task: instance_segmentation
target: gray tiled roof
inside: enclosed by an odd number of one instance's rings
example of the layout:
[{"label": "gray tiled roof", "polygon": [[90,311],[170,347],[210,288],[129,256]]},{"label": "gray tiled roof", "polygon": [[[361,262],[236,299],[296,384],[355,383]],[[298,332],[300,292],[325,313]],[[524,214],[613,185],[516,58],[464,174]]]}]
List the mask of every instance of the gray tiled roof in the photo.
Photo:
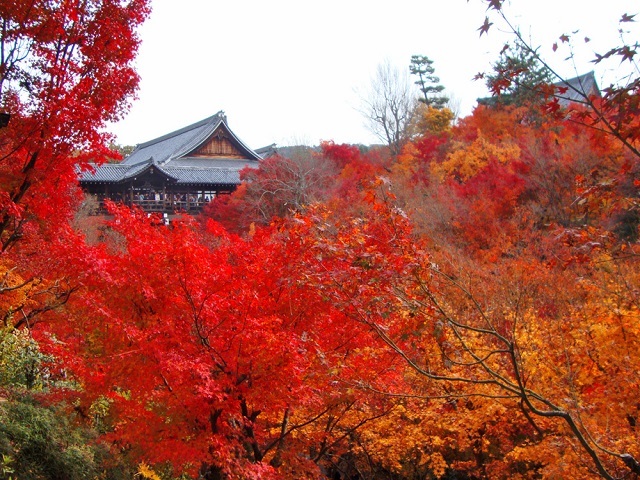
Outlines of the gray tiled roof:
[{"label": "gray tiled roof", "polygon": [[203,121],[180,130],[151,141],[138,145],[134,150],[122,163],[131,165],[143,162],[152,157],[160,164],[167,162],[177,155],[188,153],[191,148],[196,148],[198,139],[201,142],[206,139],[207,134],[210,134],[221,121],[216,115],[207,120],[213,120],[213,125],[209,122]]},{"label": "gray tiled roof", "polygon": [[209,184],[232,185],[236,185],[240,183],[239,170],[235,169],[212,168],[208,169],[185,167],[160,167],[162,170],[176,178],[178,184]]},{"label": "gray tiled roof", "polygon": [[138,145],[134,150],[122,163],[129,165],[144,162],[150,158],[154,158],[159,165],[163,165],[187,155],[204,142],[223,124],[235,140],[245,152],[248,158],[254,160],[261,160],[260,156],[250,149],[237,137],[228,128],[226,124],[226,117],[222,111],[214,115],[198,122],[153,140]]},{"label": "gray tiled roof", "polygon": [[124,176],[124,179],[132,178],[139,174],[156,162],[152,159],[149,159],[145,162],[139,163],[131,166]]},{"label": "gray tiled roof", "polygon": [[246,159],[203,158],[183,157],[185,158],[175,159],[164,166],[179,167],[217,168],[241,169],[247,166],[257,168],[259,164],[258,161]]},{"label": "gray tiled roof", "polygon": [[236,185],[240,183],[239,171],[248,166],[257,169],[257,162],[237,162],[232,166],[219,165],[212,167],[205,167],[164,165],[158,165],[151,161],[134,165],[110,164],[99,166],[92,165],[93,169],[79,172],[80,180],[84,182],[107,183],[115,183],[133,178],[148,168],[152,165],[159,171],[168,176],[179,184],[205,184]]},{"label": "gray tiled roof", "polygon": [[261,156],[264,159],[268,158],[275,155],[279,153],[277,147],[275,143],[272,144],[264,147],[263,147],[256,149],[255,152]]},{"label": "gray tiled roof", "polygon": [[571,102],[584,103],[584,97],[588,97],[591,95],[600,95],[600,91],[598,87],[594,72],[592,70],[591,72],[563,81],[554,84],[555,87],[565,89],[567,90],[561,93],[559,92],[554,95],[559,99],[560,106],[567,107]]},{"label": "gray tiled roof", "polygon": [[79,177],[81,181],[90,182],[117,182],[123,179],[131,168],[131,166],[119,164],[106,164],[98,166],[94,164],[90,164],[91,169],[85,170],[79,172]]},{"label": "gray tiled roof", "polygon": [[133,165],[117,164],[108,164],[100,165],[90,164],[91,169],[78,172],[81,181],[88,182],[103,182],[108,183],[117,182],[135,177],[146,169],[153,165],[157,166],[153,160],[151,159],[144,162]]}]

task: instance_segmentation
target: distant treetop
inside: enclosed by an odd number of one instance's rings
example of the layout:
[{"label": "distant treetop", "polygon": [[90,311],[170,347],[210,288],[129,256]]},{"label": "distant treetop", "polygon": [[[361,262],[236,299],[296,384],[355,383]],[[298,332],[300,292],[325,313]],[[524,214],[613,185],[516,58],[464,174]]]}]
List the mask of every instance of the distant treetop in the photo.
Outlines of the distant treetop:
[{"label": "distant treetop", "polygon": [[433,61],[426,56],[422,55],[413,55],[411,58],[410,73],[419,77],[415,82],[423,95],[418,100],[430,107],[439,109],[444,107],[450,99],[441,93],[445,87],[439,84],[440,78],[434,75],[435,70],[432,65]]}]

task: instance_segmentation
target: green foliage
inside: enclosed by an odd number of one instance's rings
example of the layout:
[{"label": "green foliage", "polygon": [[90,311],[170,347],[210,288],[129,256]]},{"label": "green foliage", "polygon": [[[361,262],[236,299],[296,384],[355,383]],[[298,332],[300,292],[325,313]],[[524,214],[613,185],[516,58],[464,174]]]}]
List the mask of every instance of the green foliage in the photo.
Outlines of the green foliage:
[{"label": "green foliage", "polygon": [[104,396],[100,396],[92,403],[89,409],[90,420],[93,428],[97,430],[101,434],[106,432],[110,429],[109,420],[109,414],[111,405],[114,401]]},{"label": "green foliage", "polygon": [[498,60],[493,66],[493,73],[487,75],[486,80],[487,86],[499,103],[507,105],[515,105],[520,106],[526,103],[534,103],[543,101],[544,97],[541,92],[541,87],[552,82],[551,72],[539,61],[537,55],[530,49],[517,40],[513,45],[505,45]]},{"label": "green foliage", "polygon": [[24,397],[20,399],[6,398],[0,404],[0,454],[2,458],[0,469],[4,479],[38,480],[43,479],[59,480],[94,479],[100,476],[100,464],[106,453],[105,449],[92,445],[93,436],[91,432],[73,425],[69,416],[54,408],[43,407],[30,397]]},{"label": "green foliage", "polygon": [[411,57],[410,74],[418,76],[418,80],[415,81],[423,95],[419,101],[430,107],[438,109],[443,108],[450,99],[442,94],[444,87],[438,83],[441,79],[434,75],[435,70],[432,64],[434,62],[424,55],[414,55]]},{"label": "green foliage", "polygon": [[132,478],[133,469],[113,461],[106,447],[93,441],[99,432],[103,433],[110,402],[102,397],[95,401],[89,412],[92,416],[91,427],[82,426],[74,413],[65,408],[63,404],[51,407],[44,406],[28,392],[38,391],[42,392],[54,385],[47,366],[54,360],[41,352],[38,344],[27,329],[0,328],[0,480],[34,480],[47,479],[73,480],[102,478],[116,480]]},{"label": "green foliage", "polygon": [[[110,149],[118,154],[123,158],[124,158],[131,154],[136,147],[133,145],[123,145],[116,143],[111,143],[109,146]],[[121,160],[121,158],[118,158],[114,157],[109,157],[107,160],[108,163],[119,163]]]},{"label": "green foliage", "polygon": [[2,480],[13,480],[15,477],[12,475],[16,472],[12,465],[14,461],[12,456],[4,454],[2,454],[0,465],[0,475]]},{"label": "green foliage", "polygon": [[37,343],[30,335],[29,331],[25,329],[14,329],[10,326],[0,329],[0,387],[14,387],[30,389],[42,389],[47,381],[47,374],[46,363],[50,362],[52,359],[41,352]]}]

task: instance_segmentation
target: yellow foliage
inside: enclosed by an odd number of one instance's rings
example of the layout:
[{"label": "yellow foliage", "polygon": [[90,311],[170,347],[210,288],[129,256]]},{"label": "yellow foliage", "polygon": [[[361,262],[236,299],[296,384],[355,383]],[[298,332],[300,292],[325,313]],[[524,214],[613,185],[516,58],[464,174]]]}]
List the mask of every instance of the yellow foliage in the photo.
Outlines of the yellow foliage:
[{"label": "yellow foliage", "polygon": [[139,463],[138,470],[135,477],[148,480],[161,480],[161,479],[150,466],[144,463]]},{"label": "yellow foliage", "polygon": [[23,326],[29,328],[33,318],[41,312],[45,312],[65,303],[67,297],[72,289],[65,280],[53,280],[40,277],[31,277],[23,276],[17,266],[6,260],[0,261],[0,317],[4,327],[10,324]]},{"label": "yellow foliage", "polygon": [[435,452],[425,457],[425,462],[431,470],[434,475],[438,478],[444,475],[448,467],[447,463],[443,457],[439,452]]},{"label": "yellow foliage", "polygon": [[432,169],[433,173],[442,180],[448,177],[452,177],[461,181],[465,181],[475,176],[487,166],[491,160],[495,160],[502,164],[508,163],[519,158],[521,153],[520,148],[515,144],[507,141],[496,144],[490,142],[480,135],[471,145],[460,143],[453,147],[453,151],[449,153],[445,161],[439,164],[433,164]]},{"label": "yellow foliage", "polygon": [[6,316],[27,304],[30,290],[32,286],[31,282],[25,282],[23,278],[17,273],[13,267],[3,262],[0,265],[0,310],[6,321]]},{"label": "yellow foliage", "polygon": [[446,108],[439,109],[421,104],[416,109],[412,128],[414,135],[422,135],[426,133],[440,133],[450,130],[454,115],[450,109]]}]

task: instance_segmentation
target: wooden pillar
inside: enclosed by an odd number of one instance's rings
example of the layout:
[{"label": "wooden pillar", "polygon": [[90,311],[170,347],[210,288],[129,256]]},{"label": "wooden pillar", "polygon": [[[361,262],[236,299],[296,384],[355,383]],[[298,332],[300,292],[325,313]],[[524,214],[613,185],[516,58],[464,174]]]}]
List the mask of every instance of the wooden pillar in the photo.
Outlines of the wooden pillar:
[{"label": "wooden pillar", "polygon": [[168,210],[167,205],[168,204],[167,199],[166,184],[163,183],[162,188],[162,208],[163,212],[166,212]]}]

